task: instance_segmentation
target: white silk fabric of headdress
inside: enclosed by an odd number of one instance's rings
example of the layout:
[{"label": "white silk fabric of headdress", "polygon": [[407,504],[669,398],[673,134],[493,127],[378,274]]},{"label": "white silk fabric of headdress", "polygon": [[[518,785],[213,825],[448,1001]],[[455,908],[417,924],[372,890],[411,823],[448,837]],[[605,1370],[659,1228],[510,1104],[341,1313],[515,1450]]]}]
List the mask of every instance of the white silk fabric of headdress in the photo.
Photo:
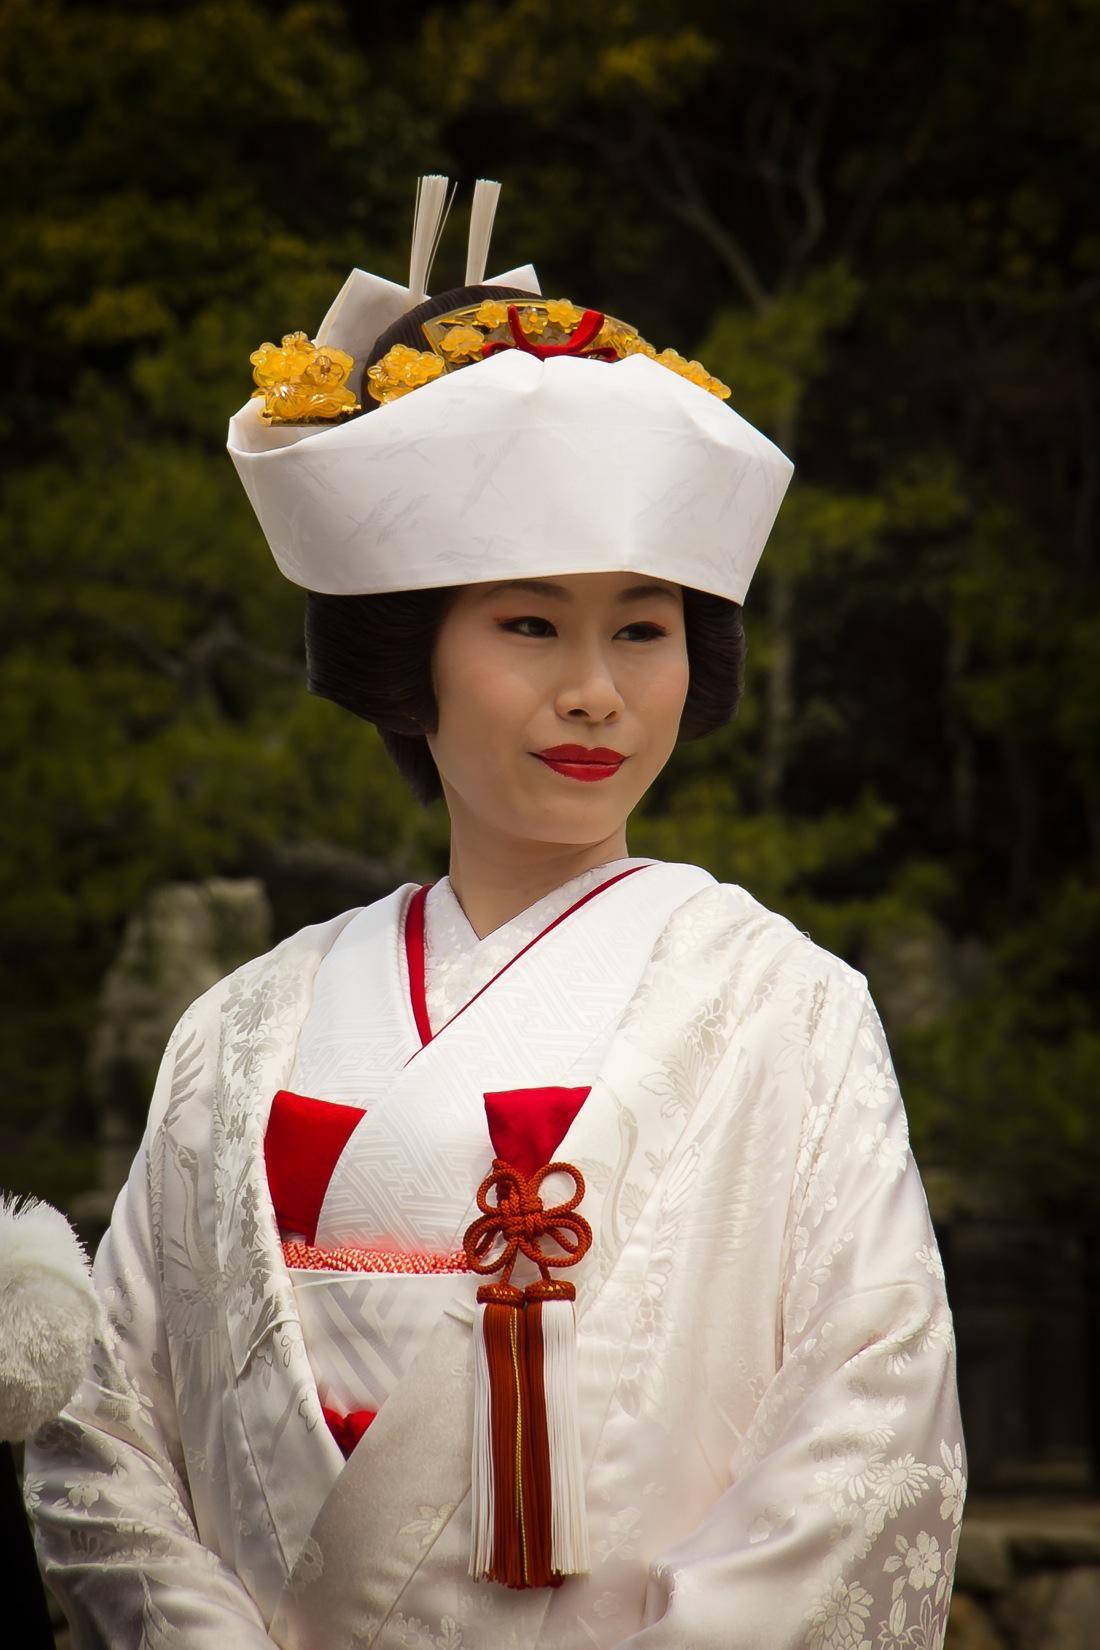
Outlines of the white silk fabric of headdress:
[{"label": "white silk fabric of headdress", "polygon": [[[228,449],[282,574],[300,586],[327,594],[366,594],[504,579],[624,570],[660,577],[742,602],[795,468],[781,450],[719,398],[640,353],[615,362],[568,356],[546,360],[511,348],[435,379],[393,402],[332,426],[265,426],[252,399],[230,421]],[[353,389],[378,336],[411,306],[409,290],[356,269],[331,307],[315,341],[343,349],[354,358]],[[539,293],[535,272],[529,265],[487,282]]]}]

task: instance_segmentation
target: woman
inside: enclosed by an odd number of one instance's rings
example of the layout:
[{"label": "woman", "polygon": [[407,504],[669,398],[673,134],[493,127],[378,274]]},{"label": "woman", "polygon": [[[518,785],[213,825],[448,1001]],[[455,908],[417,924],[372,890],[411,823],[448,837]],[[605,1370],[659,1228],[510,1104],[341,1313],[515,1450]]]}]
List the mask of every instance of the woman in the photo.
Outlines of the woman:
[{"label": "woman", "polygon": [[449,875],[299,932],[204,994],[180,1020],[161,1065],[146,1136],[95,1266],[113,1326],[77,1399],[31,1448],[28,1472],[42,1558],[84,1644],[347,1646],[871,1649],[942,1645],[966,1482],[951,1327],[939,1255],[881,1027],[863,977],[740,890],[695,866],[630,857],[625,823],[680,739],[717,728],[736,710],[743,643],[739,610],[792,467],[724,403],[725,386],[602,314],[539,298],[531,269],[483,284],[484,257],[472,252],[464,290],[420,304],[438,216],[431,182],[421,196],[408,290],[355,272],[312,345],[301,334],[256,352],[258,398],[233,421],[230,448],[282,571],[307,588],[310,686],[373,721],[420,800],[443,794],[452,823]]}]

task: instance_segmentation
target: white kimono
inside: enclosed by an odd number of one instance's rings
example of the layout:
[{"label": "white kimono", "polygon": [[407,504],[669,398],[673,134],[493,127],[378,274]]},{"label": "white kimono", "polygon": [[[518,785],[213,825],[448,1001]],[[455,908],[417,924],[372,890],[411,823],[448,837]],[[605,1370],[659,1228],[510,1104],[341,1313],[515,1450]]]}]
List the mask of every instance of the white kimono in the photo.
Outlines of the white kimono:
[{"label": "white kimono", "polygon": [[[414,886],[294,935],[206,992],[182,1017],[163,1058],[145,1138],[95,1264],[112,1329],[74,1403],[28,1447],[27,1486],[42,1560],[82,1646],[420,1650],[590,1650],[940,1650],[950,1597],[967,1470],[943,1272],[883,1033],[863,977],[738,889],[693,866],[627,860],[549,897],[558,919],[533,938],[520,917],[488,937],[509,961],[486,982],[468,943],[469,1000],[455,1012],[427,967],[428,1041],[413,999],[403,928]],[[331,1299],[352,1311],[312,1313],[315,1279],[288,1271],[265,1178],[263,1139],[273,1095],[293,1087],[365,1110],[331,1176],[315,1241],[447,1254],[460,1244],[491,1156],[484,1095],[539,1084],[590,1088],[556,1155],[583,1170],[593,1245],[576,1268],[578,1391],[592,1573],[523,1592],[470,1578],[471,1322],[477,1279],[467,1274],[330,1275]],[[346,1462],[321,1414],[321,1384],[354,1403],[374,1379],[379,1413]],[[387,1321],[403,1327],[392,1358],[354,1359],[356,1345],[384,1346]],[[347,1006],[358,951],[365,1013]]]}]

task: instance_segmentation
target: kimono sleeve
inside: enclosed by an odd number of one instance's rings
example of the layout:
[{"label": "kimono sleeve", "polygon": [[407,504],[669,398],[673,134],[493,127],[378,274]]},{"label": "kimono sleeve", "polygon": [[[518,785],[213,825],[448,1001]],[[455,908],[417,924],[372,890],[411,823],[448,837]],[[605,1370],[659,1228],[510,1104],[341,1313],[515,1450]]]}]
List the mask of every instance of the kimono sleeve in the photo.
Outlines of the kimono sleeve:
[{"label": "kimono sleeve", "polygon": [[107,1311],[88,1373],[70,1404],[26,1444],[24,1489],[44,1576],[63,1606],[71,1626],[74,1650],[103,1646],[165,1649],[186,1644],[189,1650],[259,1650],[272,1645],[259,1610],[237,1575],[198,1538],[169,1372],[152,1209],[157,1193],[152,1167],[157,1124],[171,1104],[176,1050],[185,1041],[192,1007],[176,1027],[161,1064],[146,1132],[95,1259],[92,1277]]},{"label": "kimono sleeve", "polygon": [[632,1650],[719,1650],[940,1650],[945,1634],[966,1486],[966,1458],[956,1384],[953,1322],[945,1293],[943,1269],[918,1168],[909,1149],[907,1122],[880,1019],[862,981],[855,1036],[838,1081],[806,1096],[779,1316],[780,1362],[730,1463],[730,1484],[700,1527],[651,1566],[643,1629],[621,1642]]}]

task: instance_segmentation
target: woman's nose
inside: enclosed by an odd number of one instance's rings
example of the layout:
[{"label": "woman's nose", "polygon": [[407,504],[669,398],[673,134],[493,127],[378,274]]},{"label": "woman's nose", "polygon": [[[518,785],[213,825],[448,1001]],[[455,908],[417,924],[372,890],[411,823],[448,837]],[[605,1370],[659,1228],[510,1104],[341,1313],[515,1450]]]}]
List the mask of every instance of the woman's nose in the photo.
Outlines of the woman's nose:
[{"label": "woman's nose", "polygon": [[558,714],[575,716],[579,713],[592,720],[601,720],[623,709],[624,701],[615,681],[610,662],[600,650],[593,650],[577,660],[565,676],[557,697]]}]

